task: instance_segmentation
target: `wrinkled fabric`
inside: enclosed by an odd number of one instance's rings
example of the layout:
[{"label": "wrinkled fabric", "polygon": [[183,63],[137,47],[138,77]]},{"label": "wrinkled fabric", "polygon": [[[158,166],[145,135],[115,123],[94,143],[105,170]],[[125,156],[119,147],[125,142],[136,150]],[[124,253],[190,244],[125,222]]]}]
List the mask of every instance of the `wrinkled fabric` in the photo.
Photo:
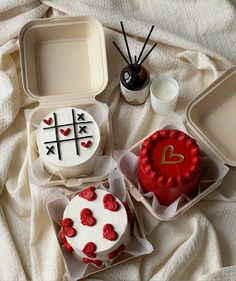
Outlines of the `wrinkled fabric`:
[{"label": "wrinkled fabric", "polygon": [[[112,43],[113,39],[125,51],[125,46],[119,23],[122,19],[129,36],[128,40],[132,54],[138,54],[152,24],[156,25],[147,48],[156,42],[157,46],[145,62],[146,67],[153,77],[160,74],[172,75],[180,83],[180,97],[175,111],[185,120],[185,109],[190,100],[195,97],[230,66],[236,64],[235,44],[236,40],[236,3],[230,0],[188,1],[176,1],[166,0],[152,1],[132,0],[128,1],[82,0],[67,1],[57,0],[46,1],[16,0],[0,0],[0,234],[0,281],[23,280],[66,280],[65,271],[59,247],[45,208],[46,198],[52,191],[69,195],[70,191],[62,187],[49,188],[30,185],[28,179],[29,153],[30,148],[27,144],[26,123],[24,116],[24,109],[35,106],[34,101],[25,94],[22,87],[18,47],[18,32],[25,23],[33,19],[45,17],[69,15],[90,15],[96,17],[104,26],[108,59],[109,81],[107,88],[97,98],[109,105],[112,117],[114,143],[115,149],[127,149],[149,133],[157,129],[163,118],[152,112],[149,99],[141,106],[130,106],[120,98],[119,87],[119,74],[125,64]],[[236,207],[236,170],[232,168],[220,187],[176,220],[168,222],[162,222],[156,219],[140,204],[136,204],[148,238],[154,247],[154,252],[147,256],[135,259],[93,276],[88,280],[142,280],[163,281],[172,280],[176,281],[191,280],[205,281],[214,280],[236,280],[236,223],[235,219]]]}]

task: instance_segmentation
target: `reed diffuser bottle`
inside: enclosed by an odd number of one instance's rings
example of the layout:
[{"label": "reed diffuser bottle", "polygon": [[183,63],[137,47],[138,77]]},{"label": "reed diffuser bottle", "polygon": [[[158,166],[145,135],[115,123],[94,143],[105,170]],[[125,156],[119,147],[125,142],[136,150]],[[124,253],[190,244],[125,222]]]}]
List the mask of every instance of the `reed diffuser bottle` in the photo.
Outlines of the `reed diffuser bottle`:
[{"label": "reed diffuser bottle", "polygon": [[123,23],[121,21],[121,26],[124,38],[126,45],[129,58],[128,60],[114,41],[113,43],[119,52],[127,63],[127,65],[122,71],[120,77],[120,87],[122,96],[125,101],[130,104],[135,105],[139,105],[145,102],[146,98],[147,98],[149,93],[150,77],[149,73],[142,65],[145,60],[154,48],[155,48],[156,44],[155,43],[147,53],[140,63],[139,62],[154,27],[153,25],[151,29],[140,53],[138,59],[135,54],[134,59],[134,63],[132,60],[126,36],[124,29]]}]

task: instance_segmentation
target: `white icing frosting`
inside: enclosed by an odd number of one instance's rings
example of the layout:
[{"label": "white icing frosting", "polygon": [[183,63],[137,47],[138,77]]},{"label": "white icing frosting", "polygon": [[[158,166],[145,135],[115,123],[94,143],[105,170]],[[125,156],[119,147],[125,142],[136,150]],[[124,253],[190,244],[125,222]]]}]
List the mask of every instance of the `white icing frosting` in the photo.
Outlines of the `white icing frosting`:
[{"label": "white icing frosting", "polygon": [[[87,112],[81,109],[69,107],[64,107],[49,113],[40,123],[37,133],[37,142],[39,154],[45,166],[50,172],[66,178],[75,177],[79,175],[87,175],[92,172],[94,162],[99,150],[100,140],[100,132],[97,124],[93,117]],[[46,124],[44,120],[50,120],[51,117],[51,124]],[[68,135],[63,134],[62,130],[68,131]],[[55,141],[59,139],[59,143]],[[57,124],[57,130],[55,127]]]},{"label": "white icing frosting", "polygon": [[[66,237],[67,241],[71,246],[73,248],[75,257],[82,261],[84,257],[97,260],[101,260],[104,262],[111,262],[111,259],[108,258],[108,254],[115,250],[122,244],[127,247],[131,239],[130,234],[130,226],[128,222],[127,213],[125,208],[121,202],[118,198],[114,196],[116,200],[119,204],[119,209],[116,211],[112,211],[105,209],[103,203],[103,198],[105,194],[112,194],[102,189],[96,189],[95,191],[97,198],[93,201],[89,201],[77,195],[70,201],[66,208],[64,212],[63,219],[68,218],[72,219],[73,223],[73,227],[76,231],[76,235],[73,237]],[[81,223],[80,217],[80,213],[83,208],[88,208],[93,212],[93,216],[96,220],[96,224],[92,226],[86,226]],[[107,224],[112,224],[114,228],[118,235],[118,237],[115,241],[111,241],[103,238],[103,227]],[[87,242],[93,242],[96,246],[96,258],[91,258],[84,254],[82,251]]]}]

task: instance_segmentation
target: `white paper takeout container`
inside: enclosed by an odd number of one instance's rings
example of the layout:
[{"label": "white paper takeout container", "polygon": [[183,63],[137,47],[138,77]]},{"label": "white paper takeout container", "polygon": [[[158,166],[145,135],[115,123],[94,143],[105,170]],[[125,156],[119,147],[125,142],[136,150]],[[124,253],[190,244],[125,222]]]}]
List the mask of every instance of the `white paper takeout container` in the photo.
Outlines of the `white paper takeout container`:
[{"label": "white paper takeout container", "polygon": [[[69,106],[85,109],[93,105],[107,106],[94,98],[103,91],[107,85],[108,79],[105,39],[102,25],[96,19],[86,16],[79,17],[65,17],[34,20],[24,25],[20,32],[19,39],[23,86],[26,94],[40,103],[33,111],[27,121],[27,126],[28,140],[30,144],[30,137],[35,128],[32,123],[32,119],[42,119],[47,113],[60,107]],[[99,181],[104,179],[107,175],[64,180],[52,178],[47,185],[51,186],[61,184],[68,186],[75,186],[84,182]],[[113,149],[110,115],[100,130],[105,139],[104,154],[112,157]],[[39,156],[37,152],[31,145],[30,150],[30,164]]]},{"label": "white paper takeout container", "polygon": [[[191,134],[197,141],[200,146],[206,154],[220,161],[222,164],[235,167],[236,165],[236,148],[235,143],[236,135],[235,124],[236,92],[236,67],[234,66],[225,72],[198,96],[188,104],[186,111],[186,124],[187,128]],[[215,189],[222,183],[222,179],[220,179],[208,184],[204,190],[194,197],[188,202],[179,207],[174,216],[168,217],[161,215],[153,209],[149,200],[142,195],[134,185],[129,178],[126,177],[130,192],[137,201],[142,202],[152,215],[160,220],[167,221],[174,219],[189,209]],[[128,150],[138,155],[142,143],[148,137],[146,137]]]},{"label": "white paper takeout container", "polygon": [[[121,253],[109,266],[98,268],[92,265],[88,266],[85,273],[82,278],[75,278],[78,274],[78,262],[75,258],[71,258],[71,254],[69,254],[65,251],[62,250],[62,244],[58,238],[58,234],[61,228],[56,221],[55,217],[62,218],[65,207],[64,203],[60,201],[64,195],[55,193],[50,193],[47,202],[47,209],[50,220],[53,226],[54,231],[57,238],[58,242],[65,265],[66,266],[67,276],[70,280],[78,280],[86,278],[94,274],[105,270],[110,269],[115,266],[133,259],[137,256],[125,252]],[[139,237],[146,240],[146,236],[144,230],[134,206],[131,198],[128,192],[126,192],[126,200],[130,208],[135,221],[135,225],[137,226],[137,230],[139,234]],[[109,188],[109,181],[102,181],[104,182],[94,184],[95,186],[100,184],[106,188]],[[77,192],[67,197],[71,199],[79,190]]]}]

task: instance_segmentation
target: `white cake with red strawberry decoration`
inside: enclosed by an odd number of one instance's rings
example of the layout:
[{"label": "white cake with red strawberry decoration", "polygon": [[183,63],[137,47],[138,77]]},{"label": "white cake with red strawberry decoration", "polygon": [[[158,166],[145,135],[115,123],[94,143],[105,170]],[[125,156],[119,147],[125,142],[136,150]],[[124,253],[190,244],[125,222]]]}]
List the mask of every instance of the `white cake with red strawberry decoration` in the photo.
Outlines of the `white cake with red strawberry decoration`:
[{"label": "white cake with red strawberry decoration", "polygon": [[40,123],[37,132],[37,146],[39,155],[46,169],[51,173],[63,178],[71,178],[81,176],[89,175],[93,170],[96,157],[99,153],[100,145],[100,130],[94,118],[87,112],[81,109],[69,107],[64,107],[51,112],[45,116],[43,120]]},{"label": "white cake with red strawberry decoration", "polygon": [[109,264],[125,250],[131,239],[131,226],[133,219],[133,217],[127,202],[122,202],[113,194],[105,190],[90,186],[75,195],[66,207],[61,224],[60,238],[63,243],[63,247],[83,263],[87,264],[89,263],[97,267],[101,267],[105,264]]}]

